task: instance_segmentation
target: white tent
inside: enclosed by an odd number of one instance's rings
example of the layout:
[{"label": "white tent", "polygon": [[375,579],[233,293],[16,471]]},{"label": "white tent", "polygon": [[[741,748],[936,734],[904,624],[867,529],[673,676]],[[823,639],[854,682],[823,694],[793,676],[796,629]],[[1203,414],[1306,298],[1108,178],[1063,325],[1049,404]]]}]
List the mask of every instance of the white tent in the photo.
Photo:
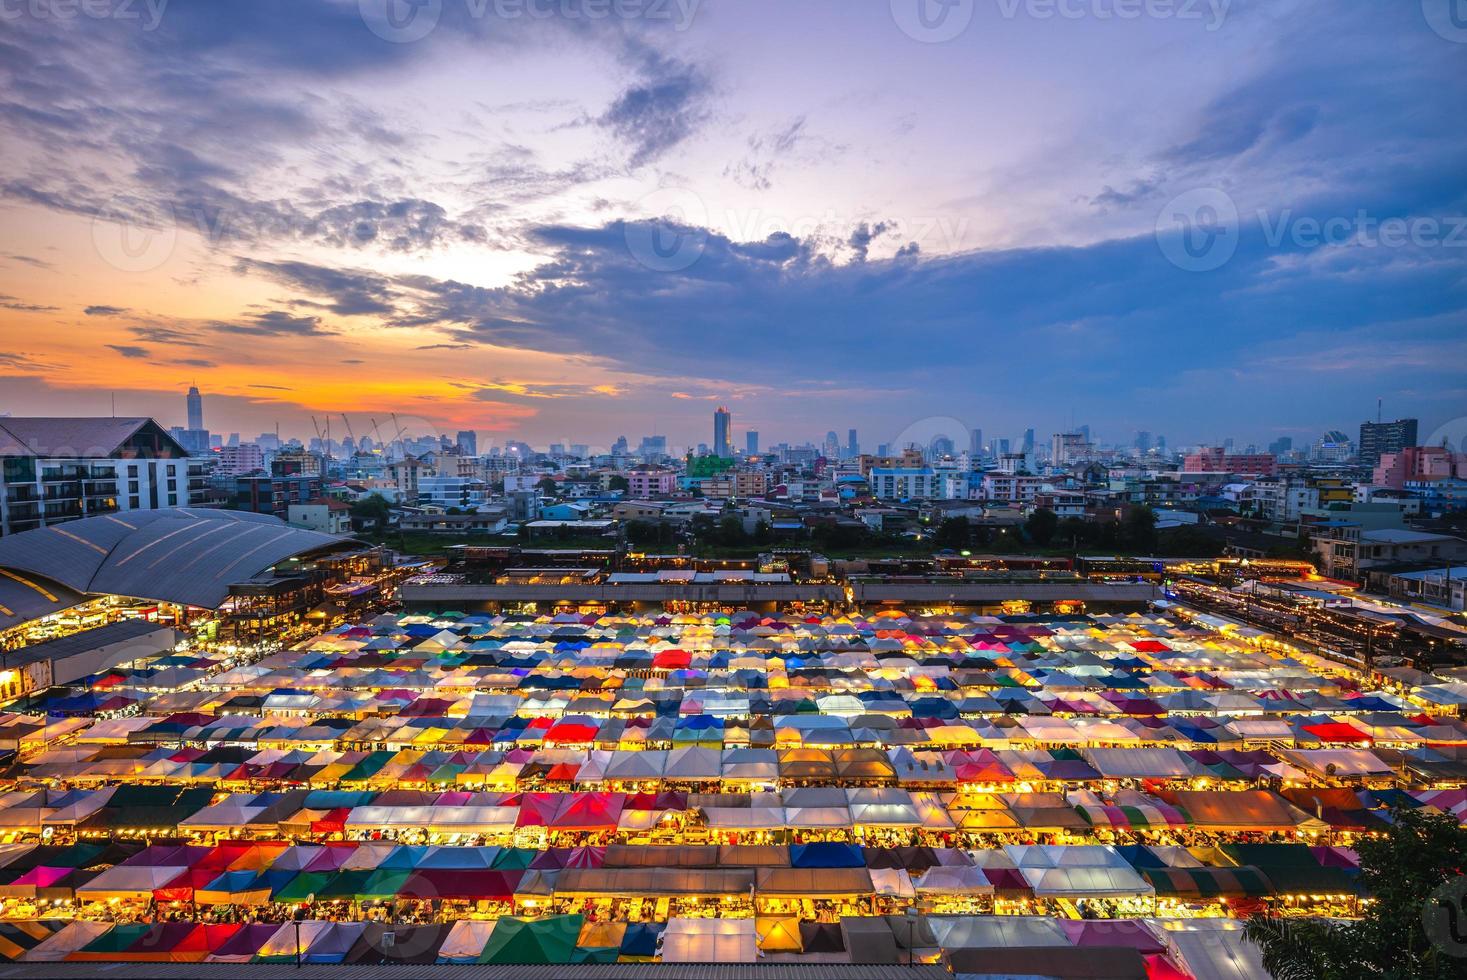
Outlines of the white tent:
[{"label": "white tent", "polygon": [[19,959],[24,962],[63,962],[69,954],[83,948],[113,928],[113,923],[88,920],[74,920],[55,933],[24,953]]},{"label": "white tent", "polygon": [[674,918],[669,921],[662,938],[661,962],[725,963],[748,963],[758,960],[757,933],[755,919],[688,919]]},{"label": "white tent", "polygon": [[1260,950],[1245,939],[1241,923],[1231,919],[1154,919],[1147,920],[1163,939],[1174,944],[1189,971],[1196,980],[1251,980],[1269,976],[1263,965]]}]

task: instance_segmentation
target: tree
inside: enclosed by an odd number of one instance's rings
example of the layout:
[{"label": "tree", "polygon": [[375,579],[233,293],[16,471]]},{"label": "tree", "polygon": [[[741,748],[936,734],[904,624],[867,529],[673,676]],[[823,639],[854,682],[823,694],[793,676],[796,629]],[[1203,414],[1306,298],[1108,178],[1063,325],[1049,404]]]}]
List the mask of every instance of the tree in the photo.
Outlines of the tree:
[{"label": "tree", "polygon": [[1042,547],[1048,545],[1053,538],[1060,522],[1054,511],[1047,508],[1038,508],[1031,513],[1025,524],[1025,529],[1031,540],[1036,544]]},{"label": "tree", "polygon": [[541,479],[535,486],[543,496],[554,496],[558,494],[559,488],[558,484],[551,478],[547,476]]},{"label": "tree", "polygon": [[[1375,900],[1364,907],[1358,922],[1254,916],[1245,923],[1245,934],[1262,952],[1264,966],[1279,980],[1356,980],[1362,978],[1439,980],[1467,977],[1467,944],[1454,943],[1451,950],[1434,945],[1423,925],[1424,914],[1434,912],[1436,888],[1467,870],[1467,831],[1454,816],[1423,809],[1393,809],[1393,822],[1384,836],[1363,839],[1355,844],[1361,866],[1360,884]],[[1447,912],[1454,933],[1467,924],[1459,921],[1466,883]]]},{"label": "tree", "polygon": [[1149,507],[1141,506],[1131,509],[1125,516],[1123,525],[1120,530],[1121,541],[1133,554],[1148,555],[1154,553],[1157,542],[1155,513]]},{"label": "tree", "polygon": [[627,493],[631,487],[626,477],[619,475],[613,475],[608,481],[608,491]]},{"label": "tree", "polygon": [[390,516],[390,506],[387,500],[379,494],[374,493],[359,498],[351,504],[351,515],[354,521],[360,522],[364,525],[370,523],[375,530],[381,530]]},{"label": "tree", "polygon": [[933,536],[934,544],[940,549],[949,549],[958,550],[967,548],[970,542],[970,526],[967,518],[955,517],[944,519],[940,524]]}]

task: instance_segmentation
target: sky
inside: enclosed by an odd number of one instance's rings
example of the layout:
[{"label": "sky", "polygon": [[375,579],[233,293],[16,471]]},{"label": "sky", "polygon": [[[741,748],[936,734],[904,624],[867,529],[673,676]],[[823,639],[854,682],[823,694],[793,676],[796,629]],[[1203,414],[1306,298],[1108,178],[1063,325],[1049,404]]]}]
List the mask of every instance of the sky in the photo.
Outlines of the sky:
[{"label": "sky", "polygon": [[1128,443],[1137,429],[1187,444],[1305,442],[1376,415],[1419,417],[1422,433],[1467,431],[1467,30],[1458,0],[396,0],[0,0],[0,413],[145,415],[182,425],[185,388],[199,385],[212,431],[310,436],[316,423],[357,433],[479,430],[481,449],[508,439],[600,445],[662,433],[676,446],[710,441],[717,404],[768,445],[857,428],[867,450],[980,426],[988,439],[1088,425],[1098,442]]}]

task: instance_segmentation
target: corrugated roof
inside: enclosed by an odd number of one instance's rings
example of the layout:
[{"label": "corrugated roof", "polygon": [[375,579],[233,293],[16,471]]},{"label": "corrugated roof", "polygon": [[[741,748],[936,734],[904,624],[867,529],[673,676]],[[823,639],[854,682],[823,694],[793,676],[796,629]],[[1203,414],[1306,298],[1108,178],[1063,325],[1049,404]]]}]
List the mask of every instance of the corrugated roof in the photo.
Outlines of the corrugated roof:
[{"label": "corrugated roof", "polygon": [[134,640],[160,632],[173,632],[170,628],[141,619],[129,619],[116,622],[94,629],[22,648],[7,659],[8,666],[15,667],[46,660],[56,661],[89,652],[103,646]]},{"label": "corrugated roof", "polygon": [[227,597],[231,583],[250,579],[287,558],[345,543],[345,538],[286,526],[274,516],[244,512],[176,508],[94,517],[0,538],[0,569],[49,578],[77,592],[124,595],[216,609]]},{"label": "corrugated roof", "polygon": [[66,609],[83,601],[84,595],[44,577],[0,568],[0,631]]}]

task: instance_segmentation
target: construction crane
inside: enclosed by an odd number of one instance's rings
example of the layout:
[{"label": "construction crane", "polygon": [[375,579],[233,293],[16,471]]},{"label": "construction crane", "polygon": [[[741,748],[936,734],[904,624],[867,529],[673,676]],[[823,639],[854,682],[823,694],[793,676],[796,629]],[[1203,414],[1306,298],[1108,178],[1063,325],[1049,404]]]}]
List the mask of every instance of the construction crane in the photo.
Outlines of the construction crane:
[{"label": "construction crane", "polygon": [[356,439],[348,418],[344,412],[340,413],[347,430],[349,438],[351,439],[354,447],[356,446]]}]

